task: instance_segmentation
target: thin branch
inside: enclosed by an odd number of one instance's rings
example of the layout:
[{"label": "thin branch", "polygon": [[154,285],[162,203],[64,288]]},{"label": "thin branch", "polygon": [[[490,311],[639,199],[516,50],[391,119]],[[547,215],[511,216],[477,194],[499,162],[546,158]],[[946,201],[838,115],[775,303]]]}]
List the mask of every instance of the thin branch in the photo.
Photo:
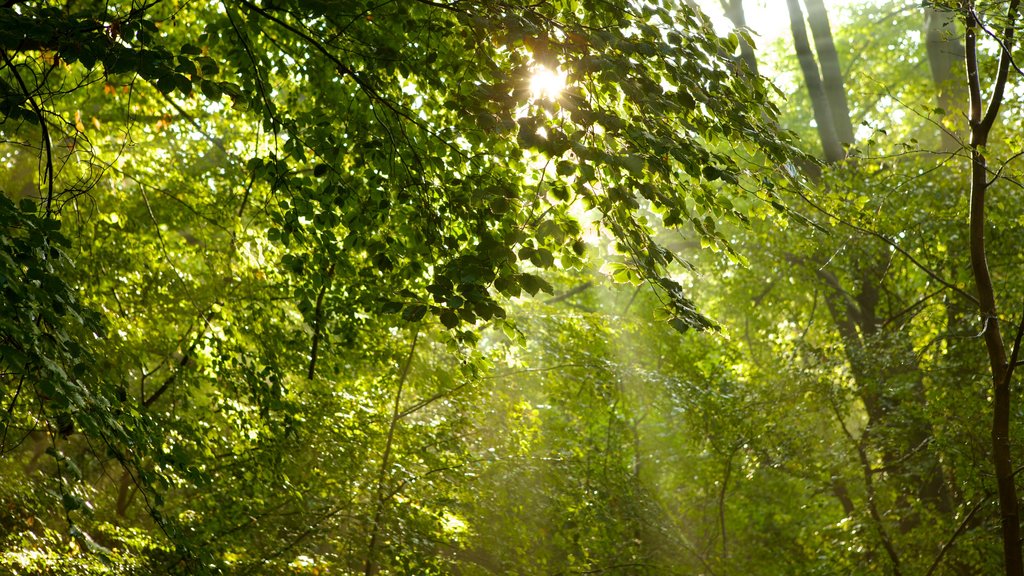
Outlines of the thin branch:
[{"label": "thin branch", "polygon": [[[984,32],[998,44],[1003,52],[1009,54],[1011,50],[1006,46],[1008,45],[992,31],[978,18],[977,23],[980,29]],[[1024,77],[1024,71],[1012,60],[1012,56],[1011,54],[1009,64],[1020,74]]]},{"label": "thin branch", "polygon": [[944,279],[937,273],[919,261],[894,241],[884,234],[850,222],[834,214],[817,204],[802,192],[796,191],[797,195],[813,208],[825,216],[834,219],[838,222],[852,229],[879,239],[908,260],[917,268],[935,281],[960,295],[972,303],[978,305],[978,299],[974,296]]},{"label": "thin branch", "polygon": [[396,108],[393,103],[382,97],[375,88],[367,82],[350,67],[329,51],[325,45],[310,35],[247,0],[236,0],[241,4],[253,12],[278,25],[307,42],[334,64],[340,73],[351,78],[372,99],[379,102],[400,116],[408,117]]},{"label": "thin branch", "polygon": [[196,129],[197,133],[201,134],[203,138],[230,157],[234,155],[226,147],[222,139],[215,138],[207,132],[195,117],[190,114],[179,104],[171,98],[169,94],[158,91],[165,101],[169,104],[187,121]]},{"label": "thin branch", "polygon": [[470,380],[463,383],[437,393],[429,397],[414,403],[402,410],[397,415],[397,419],[402,419],[414,413],[440,399],[450,395],[464,388],[474,382]]},{"label": "thin branch", "polygon": [[[1011,0],[1006,12],[1006,24],[1003,30],[999,62],[996,80],[993,89],[993,93],[984,117],[980,123],[986,137],[997,116],[1004,97],[1004,89],[1007,79],[1010,65],[1012,60],[1011,49],[1013,44],[1015,28],[1015,22],[1019,5],[1019,0]],[[987,31],[976,15],[972,13],[975,23],[983,30]],[[984,145],[984,142],[978,142],[977,145]]]},{"label": "thin branch", "polygon": [[936,296],[943,292],[947,288],[943,287],[923,296],[913,303],[899,311],[891,315],[890,317],[883,321],[882,326],[883,327],[903,316],[911,313]]},{"label": "thin branch", "polygon": [[409,374],[415,351],[420,329],[418,324],[413,334],[408,354],[399,378],[391,418],[388,429],[376,485],[377,496],[364,568],[364,576],[371,576],[376,573],[376,548],[386,503],[390,497],[385,488],[385,483],[389,466],[395,431],[400,420],[400,406],[402,393]]},{"label": "thin branch", "polygon": [[557,296],[548,299],[544,301],[544,304],[553,304],[565,300],[590,288],[595,285],[593,281],[587,281]]},{"label": "thin branch", "polygon": [[841,427],[844,434],[853,445],[857,453],[860,463],[865,486],[867,508],[892,565],[892,573],[897,576],[901,574],[899,558],[894,545],[886,529],[881,515],[878,510],[876,503],[876,495],[874,487],[874,472],[871,466],[869,457],[864,447],[866,439],[864,433],[858,438],[851,433],[844,420],[834,397],[830,394],[828,398],[830,406]]},{"label": "thin branch", "polygon": [[931,576],[939,565],[947,551],[952,547],[956,540],[964,531],[974,516],[988,501],[988,497],[980,500],[970,511],[959,524],[957,528],[947,541],[943,545],[924,576]]},{"label": "thin branch", "polygon": [[23,388],[23,384],[25,379],[25,374],[21,374],[17,388],[7,408],[7,415],[2,436],[0,439],[0,456],[2,456],[6,447],[6,440],[11,423],[13,420],[13,412],[19,396]]},{"label": "thin branch", "polygon": [[1014,154],[1009,158],[1002,162],[999,167],[994,173],[991,179],[986,182],[986,187],[989,187],[999,179],[1004,169],[1014,160],[1024,155],[1024,151],[1022,151]]},{"label": "thin branch", "polygon": [[161,250],[167,263],[174,272],[175,278],[182,287],[188,298],[189,302],[199,315],[204,323],[208,323],[207,315],[208,310],[203,310],[197,303],[194,295],[191,289],[184,279],[183,275],[173,263],[162,232],[159,220],[155,216],[153,209],[146,192],[146,185],[138,181],[140,192],[145,204],[159,242]]},{"label": "thin branch", "polygon": [[1013,346],[1011,350],[1011,355],[1007,365],[1006,371],[1002,385],[1005,387],[1009,385],[1016,367],[1020,364],[1018,358],[1024,333],[1024,313],[1018,326]]},{"label": "thin branch", "polygon": [[278,121],[273,113],[274,109],[271,101],[268,96],[264,80],[260,70],[260,66],[245,36],[237,25],[229,10],[224,10],[232,27],[239,39],[249,59],[253,66],[256,79],[256,85],[262,99],[274,133],[276,146],[278,131]]}]

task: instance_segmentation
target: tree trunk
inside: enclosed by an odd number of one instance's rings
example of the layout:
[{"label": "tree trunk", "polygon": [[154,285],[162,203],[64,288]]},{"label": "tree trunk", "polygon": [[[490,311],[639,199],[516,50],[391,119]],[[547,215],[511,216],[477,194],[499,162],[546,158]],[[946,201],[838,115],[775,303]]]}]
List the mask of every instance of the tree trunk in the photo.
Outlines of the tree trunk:
[{"label": "tree trunk", "polygon": [[[1023,576],[1024,570],[1020,537],[1020,515],[1013,470],[1010,431],[1012,366],[1008,362],[999,324],[994,287],[988,265],[985,241],[985,198],[989,184],[984,149],[1002,103],[1010,63],[1015,24],[1020,0],[1011,0],[1007,9],[1006,24],[998,39],[1001,45],[997,76],[991,91],[991,97],[983,115],[977,51],[977,30],[980,26],[975,14],[973,1],[963,3],[966,13],[965,58],[970,100],[971,170],[969,222],[970,260],[976,288],[985,344],[989,358],[993,393],[993,410],[991,434],[993,463],[995,471],[1001,519],[1005,572],[1008,576]],[[1012,356],[1016,360],[1016,344]]]},{"label": "tree trunk", "polygon": [[937,93],[937,107],[942,110],[941,124],[939,127],[942,151],[948,153],[954,152],[961,147],[955,135],[959,131],[955,121],[960,117],[954,110],[958,103],[968,101],[964,85],[961,81],[965,58],[963,45],[959,40],[953,11],[925,5],[924,10],[924,28],[923,32],[931,74]]},{"label": "tree trunk", "polygon": [[[733,24],[738,29],[746,27],[745,13],[743,7],[742,0],[722,0],[722,4],[725,15]],[[741,37],[739,38],[740,55],[741,58],[755,75],[759,74],[756,57],[752,46]]]},{"label": "tree trunk", "polygon": [[813,37],[815,49],[820,66],[825,95],[827,99],[836,137],[840,144],[848,145],[854,143],[854,136],[844,81],[827,14],[823,0],[806,0],[807,17]]},{"label": "tree trunk", "polygon": [[816,60],[809,43],[802,9],[798,0],[787,0],[795,48],[811,101],[815,121],[823,149],[825,160],[830,163],[835,163],[845,158],[844,150],[837,136],[834,122],[829,103]]}]

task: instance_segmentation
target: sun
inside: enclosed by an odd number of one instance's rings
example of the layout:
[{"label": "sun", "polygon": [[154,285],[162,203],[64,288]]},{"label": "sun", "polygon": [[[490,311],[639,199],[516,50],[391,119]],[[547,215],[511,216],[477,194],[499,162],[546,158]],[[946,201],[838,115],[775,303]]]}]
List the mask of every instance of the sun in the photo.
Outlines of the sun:
[{"label": "sun", "polygon": [[543,98],[552,101],[556,100],[564,89],[566,85],[567,73],[558,69],[552,70],[543,66],[538,66],[533,69],[533,73],[530,80],[530,90],[534,99],[538,99]]}]

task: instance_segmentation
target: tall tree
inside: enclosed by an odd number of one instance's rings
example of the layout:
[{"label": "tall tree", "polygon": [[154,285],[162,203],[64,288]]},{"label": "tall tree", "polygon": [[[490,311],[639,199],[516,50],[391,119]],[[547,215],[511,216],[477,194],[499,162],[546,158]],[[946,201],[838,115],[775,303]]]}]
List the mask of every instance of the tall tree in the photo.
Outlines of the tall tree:
[{"label": "tall tree", "polygon": [[965,46],[967,83],[970,95],[969,110],[971,166],[969,215],[970,263],[977,292],[981,329],[989,359],[993,402],[991,435],[992,457],[999,500],[1005,573],[1014,576],[1024,575],[1024,558],[1021,547],[1020,516],[1012,451],[1011,424],[1011,386],[1024,332],[1024,317],[1008,355],[1000,326],[995,290],[988,262],[986,214],[986,197],[991,184],[985,150],[1003,104],[1010,69],[1020,2],[1011,0],[1007,6],[1002,28],[995,33],[999,46],[999,59],[995,77],[992,81],[987,103],[983,100],[977,36],[981,25],[974,1],[962,2],[966,25]]},{"label": "tall tree", "polygon": [[943,152],[954,152],[958,147],[956,119],[961,116],[957,113],[968,99],[966,86],[962,79],[962,73],[965,59],[964,48],[957,30],[955,12],[952,8],[932,3],[926,3],[923,8],[924,14],[923,32],[930,70],[937,94],[936,99],[937,105],[942,111],[943,122],[939,127]]},{"label": "tall tree", "polygon": [[805,0],[807,8],[807,19],[814,41],[815,51],[820,68],[823,86],[836,137],[842,145],[854,144],[854,136],[847,97],[846,86],[827,13],[823,0]]},{"label": "tall tree", "polygon": [[836,115],[832,112],[829,93],[843,88],[826,89],[822,75],[807,35],[807,26],[799,0],[787,0],[791,29],[796,53],[814,112],[814,119],[826,162],[837,162],[846,157],[835,121]]}]

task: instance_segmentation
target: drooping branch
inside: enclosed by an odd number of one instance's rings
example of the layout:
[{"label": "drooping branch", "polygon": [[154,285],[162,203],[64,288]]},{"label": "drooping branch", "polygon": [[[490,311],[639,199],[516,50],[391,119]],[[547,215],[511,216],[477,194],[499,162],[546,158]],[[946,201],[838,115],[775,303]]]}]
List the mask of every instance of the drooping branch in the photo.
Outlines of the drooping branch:
[{"label": "drooping branch", "polygon": [[924,576],[931,576],[940,564],[946,553],[954,544],[959,537],[963,534],[975,515],[989,500],[990,496],[979,500],[964,517],[954,532],[941,548]]}]

